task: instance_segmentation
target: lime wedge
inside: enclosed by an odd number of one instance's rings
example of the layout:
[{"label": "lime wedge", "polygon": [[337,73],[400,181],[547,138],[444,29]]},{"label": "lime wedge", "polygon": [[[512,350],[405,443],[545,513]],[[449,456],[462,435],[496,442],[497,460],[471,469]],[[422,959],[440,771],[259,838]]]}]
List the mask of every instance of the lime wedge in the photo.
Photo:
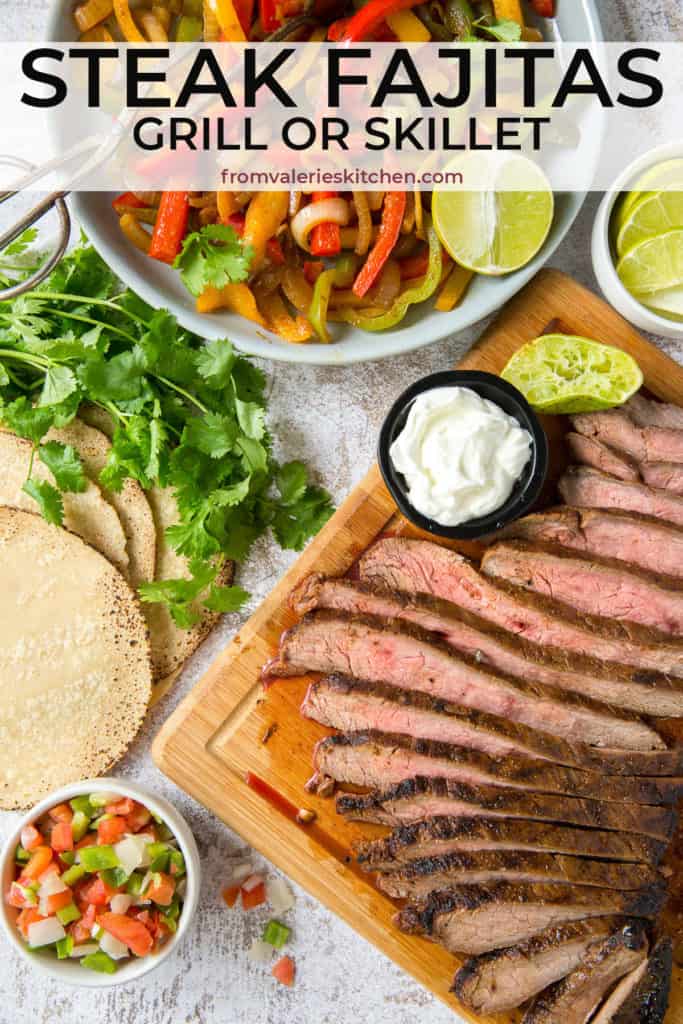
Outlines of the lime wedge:
[{"label": "lime wedge", "polygon": [[645,194],[631,209],[624,220],[617,236],[616,245],[618,255],[622,256],[636,246],[647,239],[678,227],[683,227],[683,191],[660,191]]},{"label": "lime wedge", "polygon": [[647,307],[658,314],[666,318],[681,321],[683,321],[683,288],[668,289],[669,290],[648,295],[642,302]]},{"label": "lime wedge", "polygon": [[482,191],[434,191],[432,209],[434,227],[445,249],[458,264],[475,273],[496,276],[517,270],[531,261],[544,244],[553,221],[554,197],[545,175],[533,162],[519,155],[470,154],[458,163],[466,178],[482,183]]},{"label": "lime wedge", "polygon": [[624,286],[637,297],[671,289],[683,285],[683,228],[676,228],[642,241],[623,255],[617,264],[617,272]]},{"label": "lime wedge", "polygon": [[631,189],[625,196],[621,206],[617,213],[618,218],[626,217],[630,212],[633,206],[649,192],[667,189],[683,189],[683,159],[673,159],[650,167],[637,178]]},{"label": "lime wedge", "polygon": [[581,337],[559,334],[548,334],[526,344],[513,355],[500,376],[520,390],[533,408],[541,413],[570,414],[608,409],[622,404],[640,388],[643,382],[642,372],[634,359],[620,349]]}]

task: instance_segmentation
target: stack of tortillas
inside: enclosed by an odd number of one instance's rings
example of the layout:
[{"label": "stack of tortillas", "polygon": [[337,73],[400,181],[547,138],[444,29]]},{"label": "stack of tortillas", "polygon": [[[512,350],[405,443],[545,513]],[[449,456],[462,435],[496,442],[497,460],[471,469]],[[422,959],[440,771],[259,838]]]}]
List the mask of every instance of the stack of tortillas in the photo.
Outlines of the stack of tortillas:
[{"label": "stack of tortillas", "polygon": [[[168,546],[163,531],[179,519],[173,492],[158,487],[146,492],[130,478],[119,493],[106,491],[97,483],[111,448],[109,415],[92,406],[65,428],[51,430],[46,439],[72,445],[81,458],[88,481],[85,491],[64,494],[64,529],[49,525],[38,515],[35,501],[22,490],[31,459],[31,443],[0,428],[0,621],[3,632],[0,679],[6,696],[0,709],[0,808],[25,806],[68,781],[102,773],[121,756],[137,732],[149,702],[165,691],[219,616],[207,611],[192,630],[178,629],[165,607],[140,603],[134,590],[141,582],[189,576],[188,563]],[[53,482],[50,472],[35,458],[31,476]],[[233,566],[227,567],[220,582],[229,583]]]}]

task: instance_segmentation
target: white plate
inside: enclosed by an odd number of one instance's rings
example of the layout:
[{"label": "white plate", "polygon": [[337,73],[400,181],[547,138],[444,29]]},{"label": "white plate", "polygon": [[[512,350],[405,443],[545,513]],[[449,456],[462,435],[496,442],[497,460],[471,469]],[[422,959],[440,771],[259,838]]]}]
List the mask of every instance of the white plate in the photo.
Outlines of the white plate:
[{"label": "white plate", "polygon": [[[252,355],[280,361],[324,365],[342,365],[384,358],[414,350],[465,329],[495,311],[520,290],[550,257],[570,229],[584,202],[584,194],[569,193],[556,196],[556,213],[548,240],[537,257],[520,271],[502,278],[476,278],[460,306],[450,314],[440,313],[423,304],[411,308],[401,324],[392,330],[374,334],[342,325],[331,325],[336,341],[329,346],[318,343],[294,344],[283,341],[234,314],[220,313],[201,315],[195,312],[193,299],[183,286],[177,273],[162,264],[143,255],[126,241],[111,210],[111,194],[84,191],[73,196],[70,205],[89,238],[117,275],[151,305],[169,309],[184,327],[206,338],[229,337],[239,349]],[[541,23],[545,32],[550,28],[554,37],[569,42],[595,43],[603,39],[595,0],[557,0],[557,18]],[[52,9],[48,24],[48,37],[57,41],[74,37],[71,17],[64,0],[59,0]]]}]

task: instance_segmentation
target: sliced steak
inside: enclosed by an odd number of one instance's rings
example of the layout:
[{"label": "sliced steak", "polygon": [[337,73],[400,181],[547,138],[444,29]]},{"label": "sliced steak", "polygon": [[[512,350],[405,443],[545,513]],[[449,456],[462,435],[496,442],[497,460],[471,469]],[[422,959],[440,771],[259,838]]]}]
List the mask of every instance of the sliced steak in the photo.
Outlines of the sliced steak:
[{"label": "sliced steak", "polygon": [[671,984],[672,964],[672,941],[667,935],[659,940],[646,961],[621,980],[605,1001],[590,1024],[662,1024],[666,1015]]},{"label": "sliced steak", "polygon": [[[290,597],[291,606],[301,616],[316,609],[325,608],[357,615],[372,615],[411,622],[439,636],[452,647],[501,673],[560,689],[578,692],[615,707],[627,708],[649,716],[676,717],[683,714],[683,682],[674,678],[601,661],[532,643],[446,601],[428,594],[393,592],[346,579],[326,578],[315,574],[306,578]],[[576,538],[577,549],[583,535],[594,544],[607,544],[614,533],[621,533],[622,543],[633,552],[651,555],[653,569],[656,557],[683,576],[683,532],[649,521],[650,530],[663,531],[652,544],[646,541],[637,526],[643,521],[613,513],[590,510],[561,509],[554,512],[525,517],[510,528],[511,536],[516,525],[522,539],[545,539],[572,547],[571,539]],[[635,537],[628,526],[636,522]],[[672,551],[671,562],[667,561],[667,551]]]},{"label": "sliced steak", "polygon": [[683,464],[658,462],[660,463],[647,463],[642,466],[642,479],[648,486],[669,491],[677,495],[683,495]]},{"label": "sliced steak", "polygon": [[675,817],[671,809],[646,805],[626,805],[551,794],[540,794],[488,786],[470,786],[441,779],[424,779],[418,778],[405,781],[387,789],[366,794],[343,793],[337,797],[336,806],[338,812],[350,819],[394,826],[440,816],[458,817],[513,818],[535,821],[549,821],[589,828],[640,834],[666,841],[672,832]]},{"label": "sliced steak", "polygon": [[466,655],[456,655],[453,650],[417,626],[398,620],[386,621],[375,617],[350,617],[340,613],[323,610],[308,614],[282,637],[277,658],[266,670],[271,676],[301,675],[308,671],[344,673],[357,678],[422,692],[434,697],[496,715],[551,733],[569,741],[578,740],[588,745],[639,750],[664,749],[666,744],[651,727],[636,719],[617,718],[594,701],[576,694],[559,695],[556,690],[491,672]]},{"label": "sliced steak", "polygon": [[666,843],[643,836],[570,827],[531,821],[472,818],[438,817],[396,827],[387,837],[362,842],[356,849],[357,861],[368,871],[393,870],[401,863],[409,864],[418,859],[443,856],[453,852],[474,852],[484,850],[511,850],[571,855],[632,863],[659,864],[666,850]]},{"label": "sliced steak", "polygon": [[508,947],[527,940],[548,928],[578,920],[617,915],[640,918],[654,918],[663,906],[665,895],[660,889],[639,893],[618,893],[608,890],[561,884],[513,884],[502,882],[484,886],[465,886],[433,893],[425,899],[406,905],[395,917],[401,931],[426,936],[443,945],[452,952],[476,955]]},{"label": "sliced steak", "polygon": [[575,415],[570,418],[575,431],[625,453],[641,463],[662,461],[667,462],[683,462],[683,430],[657,426],[649,426],[639,427],[622,409],[613,409],[605,411]]},{"label": "sliced steak", "polygon": [[[516,754],[495,758],[476,750],[407,736],[370,731],[329,736],[318,742],[314,751],[313,763],[316,774],[313,778],[325,788],[327,779],[369,788],[387,786],[418,776],[429,778],[443,778],[472,785],[492,785],[539,792],[560,793],[615,802],[654,804],[675,804],[683,793],[683,778],[611,777],[608,787],[601,773],[575,769]],[[316,781],[309,788],[316,789]]]},{"label": "sliced steak", "polygon": [[679,527],[683,527],[683,498],[669,491],[658,489],[642,484],[617,480],[588,467],[575,466],[568,469],[558,483],[558,489],[563,499],[568,505],[594,508],[611,509],[640,514],[669,522]]},{"label": "sliced steak", "polygon": [[393,898],[418,898],[427,896],[430,892],[463,884],[486,884],[499,881],[533,883],[564,883],[627,891],[642,890],[654,885],[663,885],[663,878],[656,868],[641,864],[628,864],[533,852],[487,850],[423,858],[378,875],[376,881],[378,888]]},{"label": "sliced steak", "polygon": [[509,1011],[521,1005],[555,982],[567,976],[577,967],[591,946],[604,939],[624,923],[624,919],[607,917],[580,921],[550,927],[523,943],[469,959],[456,973],[452,990],[461,1003],[476,1013],[487,1014]]},{"label": "sliced steak", "polygon": [[451,704],[417,692],[402,691],[392,687],[336,675],[328,677],[310,685],[300,709],[303,715],[342,732],[373,731],[403,734],[415,738],[447,743],[482,751],[495,757],[516,753],[608,775],[677,777],[683,774],[683,748],[652,752],[598,749],[579,743],[569,743],[558,737],[511,722],[505,718]]},{"label": "sliced steak", "polygon": [[629,417],[639,426],[656,426],[666,428],[683,430],[683,408],[676,405],[654,400],[649,400],[638,392],[622,407]]},{"label": "sliced steak", "polygon": [[626,454],[618,452],[594,438],[575,432],[569,432],[565,439],[572,459],[579,464],[590,466],[602,472],[620,479],[630,481],[640,481],[641,478],[637,463]]},{"label": "sliced steak", "polygon": [[538,997],[523,1019],[523,1024],[588,1024],[595,1010],[609,991],[620,979],[646,961],[648,944],[643,926],[636,922],[625,925],[602,942],[592,947],[579,965],[570,975],[553,985]]},{"label": "sliced steak", "polygon": [[559,648],[611,662],[625,663],[642,669],[683,676],[683,644],[674,641],[652,645],[650,635],[636,626],[576,614],[568,607],[503,583],[495,583],[477,571],[467,559],[455,552],[432,542],[393,537],[379,540],[364,554],[359,563],[360,578],[365,582],[407,592],[431,593],[486,618],[498,626],[538,644]]},{"label": "sliced steak", "polygon": [[619,563],[606,564],[578,557],[566,552],[546,550],[524,541],[503,541],[488,549],[483,556],[481,566],[484,573],[548,597],[552,597],[575,608],[578,612],[634,622],[663,634],[679,637],[683,634],[683,590],[660,584],[654,574],[646,574],[644,570],[628,571]]}]

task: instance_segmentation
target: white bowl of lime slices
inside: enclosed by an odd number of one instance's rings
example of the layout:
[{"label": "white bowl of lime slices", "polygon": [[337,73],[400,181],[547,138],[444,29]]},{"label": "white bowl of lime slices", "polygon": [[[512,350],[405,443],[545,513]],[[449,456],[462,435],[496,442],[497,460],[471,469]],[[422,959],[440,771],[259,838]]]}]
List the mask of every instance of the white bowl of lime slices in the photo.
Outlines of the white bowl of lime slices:
[{"label": "white bowl of lime slices", "polygon": [[628,166],[602,201],[595,220],[592,242],[593,265],[599,285],[608,301],[627,319],[641,329],[673,339],[683,339],[683,141],[658,147]]}]

